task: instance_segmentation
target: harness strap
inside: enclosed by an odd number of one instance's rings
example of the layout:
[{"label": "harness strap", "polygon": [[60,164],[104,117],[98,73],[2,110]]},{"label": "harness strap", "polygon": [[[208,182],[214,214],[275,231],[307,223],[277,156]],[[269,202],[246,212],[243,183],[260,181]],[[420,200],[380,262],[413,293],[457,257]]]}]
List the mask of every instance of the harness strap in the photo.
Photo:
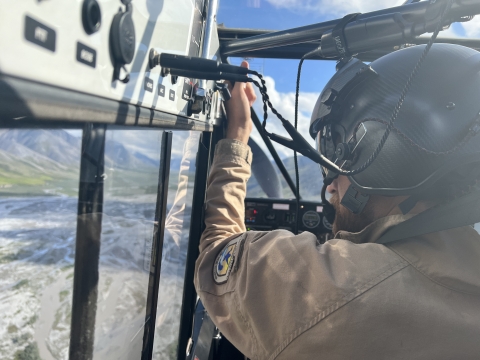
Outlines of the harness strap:
[{"label": "harness strap", "polygon": [[427,210],[404,222],[397,225],[380,237],[377,243],[384,244],[395,241],[417,236],[441,231],[471,225],[480,222],[480,190],[478,190],[458,198],[444,205]]}]

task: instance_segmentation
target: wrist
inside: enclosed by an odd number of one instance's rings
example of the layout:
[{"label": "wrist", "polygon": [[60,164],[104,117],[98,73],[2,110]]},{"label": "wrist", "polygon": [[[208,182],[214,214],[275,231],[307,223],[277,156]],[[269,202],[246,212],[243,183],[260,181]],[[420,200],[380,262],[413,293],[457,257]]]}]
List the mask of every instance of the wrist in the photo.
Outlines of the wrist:
[{"label": "wrist", "polygon": [[245,144],[247,144],[250,136],[251,130],[252,129],[247,129],[238,127],[236,128],[227,128],[226,134],[225,138],[227,139],[236,140],[241,142]]}]

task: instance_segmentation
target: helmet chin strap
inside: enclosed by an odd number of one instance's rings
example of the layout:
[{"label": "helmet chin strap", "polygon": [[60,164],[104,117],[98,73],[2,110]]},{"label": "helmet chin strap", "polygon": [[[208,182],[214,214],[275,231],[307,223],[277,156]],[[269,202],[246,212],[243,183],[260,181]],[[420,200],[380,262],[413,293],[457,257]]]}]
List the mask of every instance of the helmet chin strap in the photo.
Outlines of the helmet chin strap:
[{"label": "helmet chin strap", "polygon": [[352,184],[351,184],[345,194],[341,200],[341,204],[355,214],[360,214],[368,202],[371,196],[360,193]]},{"label": "helmet chin strap", "polygon": [[[355,214],[360,214],[363,210],[368,202],[371,196],[364,194],[360,193],[351,183],[345,194],[341,200],[341,205],[345,207]],[[327,186],[331,184],[338,176],[338,174],[330,175],[331,173],[325,177],[322,189],[321,195],[322,201],[324,208],[324,215],[329,222],[333,224],[335,218],[336,212],[334,207],[326,199],[326,190]]]}]

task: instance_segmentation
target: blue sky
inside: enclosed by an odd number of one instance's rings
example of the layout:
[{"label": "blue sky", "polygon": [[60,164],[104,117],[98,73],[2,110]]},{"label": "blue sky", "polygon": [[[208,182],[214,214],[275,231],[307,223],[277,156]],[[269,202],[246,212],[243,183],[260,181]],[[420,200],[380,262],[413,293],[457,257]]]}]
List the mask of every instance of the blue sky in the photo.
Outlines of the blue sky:
[{"label": "blue sky", "polygon": [[[311,24],[335,18],[337,16],[321,14],[309,11],[296,11],[291,8],[285,8],[277,7],[265,0],[220,0],[218,16],[218,24],[223,23],[226,27],[233,28],[246,28],[276,30],[282,30]],[[253,66],[263,67],[264,74],[273,77],[275,80],[277,90],[283,92],[293,91],[295,87],[296,74],[298,61],[294,60],[283,60],[259,59],[254,61]],[[335,64],[332,62],[307,62],[302,73],[302,90],[308,92],[318,92],[333,74]],[[232,62],[238,62],[234,58]]]}]

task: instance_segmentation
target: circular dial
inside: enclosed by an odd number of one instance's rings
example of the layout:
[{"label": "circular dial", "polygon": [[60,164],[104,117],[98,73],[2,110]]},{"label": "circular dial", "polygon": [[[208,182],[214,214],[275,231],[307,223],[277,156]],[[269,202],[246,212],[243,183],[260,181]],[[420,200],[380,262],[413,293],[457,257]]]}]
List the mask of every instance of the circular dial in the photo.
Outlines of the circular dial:
[{"label": "circular dial", "polygon": [[323,217],[323,222],[322,220],[323,225],[326,229],[331,231],[333,227],[332,228],[332,224],[325,218],[327,217]]},{"label": "circular dial", "polygon": [[317,212],[313,211],[308,211],[303,214],[302,221],[304,226],[310,229],[316,228],[320,223],[320,216]]}]

